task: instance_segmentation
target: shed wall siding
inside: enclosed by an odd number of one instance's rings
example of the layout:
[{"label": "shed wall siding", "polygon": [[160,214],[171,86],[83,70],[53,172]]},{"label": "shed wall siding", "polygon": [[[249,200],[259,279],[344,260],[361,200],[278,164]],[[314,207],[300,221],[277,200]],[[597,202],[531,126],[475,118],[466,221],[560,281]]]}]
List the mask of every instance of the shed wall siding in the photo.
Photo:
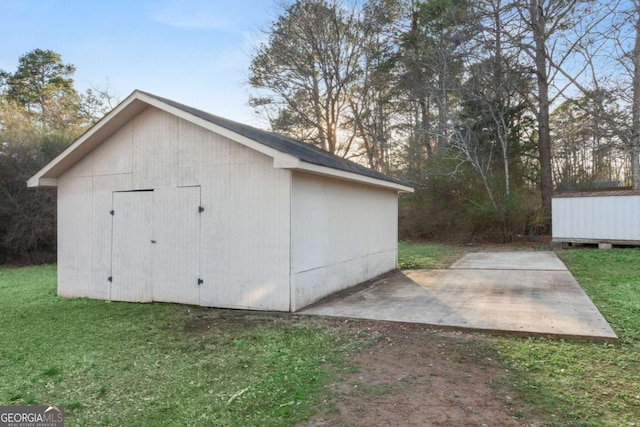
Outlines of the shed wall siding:
[{"label": "shed wall siding", "polygon": [[631,240],[636,241],[640,240],[640,222],[638,218],[640,214],[640,196],[610,196],[606,197],[579,197],[553,198],[552,206],[553,240],[569,239],[620,240],[618,241]]},{"label": "shed wall siding", "polygon": [[292,191],[292,233],[291,244],[292,310],[296,310],[320,299],[325,296],[380,275],[395,268],[397,255],[397,192],[364,186],[302,173],[294,173]]},{"label": "shed wall siding", "polygon": [[58,200],[57,210],[58,224],[58,295],[66,297],[75,297],[108,298],[109,289],[105,287],[96,287],[93,282],[92,253],[93,241],[92,212],[93,207],[92,186],[92,177],[72,177],[60,178],[57,196]]},{"label": "shed wall siding", "polygon": [[[193,244],[199,246],[199,275],[204,282],[199,289],[199,303],[206,306],[279,310],[289,310],[289,283],[290,207],[291,171],[273,168],[272,159],[221,136],[149,106],[61,177],[58,182],[59,244],[58,290],[61,296],[73,297],[80,296],[103,299],[109,298],[112,252],[111,230],[113,217],[109,213],[113,204],[113,191],[154,190],[159,195],[180,187],[200,186],[201,204],[205,209],[200,218],[200,241]],[[165,212],[154,219],[173,218],[172,212]],[[169,202],[162,209],[172,209]],[[164,226],[154,221],[154,228]]]}]

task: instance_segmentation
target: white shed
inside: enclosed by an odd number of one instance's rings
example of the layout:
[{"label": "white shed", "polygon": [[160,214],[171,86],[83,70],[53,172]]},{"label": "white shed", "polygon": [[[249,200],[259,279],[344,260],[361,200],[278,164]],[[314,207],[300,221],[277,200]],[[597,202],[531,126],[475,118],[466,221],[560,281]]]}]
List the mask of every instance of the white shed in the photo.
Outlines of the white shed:
[{"label": "white shed", "polygon": [[614,190],[612,191],[599,191],[568,193],[557,194],[552,200],[552,220],[553,242],[560,243],[595,243],[607,245],[614,244],[640,245],[640,190]]},{"label": "white shed", "polygon": [[62,296],[138,302],[161,301],[217,307],[294,311],[330,294],[375,277],[397,267],[397,193],[413,189],[379,173],[327,153],[302,142],[233,122],[152,94],[136,91],[28,181],[30,187],[58,187],[58,293]]}]

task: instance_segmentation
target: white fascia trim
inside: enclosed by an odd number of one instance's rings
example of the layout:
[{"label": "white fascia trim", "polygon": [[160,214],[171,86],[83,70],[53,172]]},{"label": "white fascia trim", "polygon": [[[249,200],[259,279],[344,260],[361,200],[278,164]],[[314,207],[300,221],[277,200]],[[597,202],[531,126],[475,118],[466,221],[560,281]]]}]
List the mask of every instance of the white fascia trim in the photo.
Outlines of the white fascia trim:
[{"label": "white fascia trim", "polygon": [[414,193],[414,188],[403,185],[354,173],[309,163],[300,160],[297,167],[290,169],[311,173],[350,181],[395,190],[401,192],[407,192]]},{"label": "white fascia trim", "polygon": [[57,178],[41,178],[31,177],[27,182],[27,187],[57,187]]}]

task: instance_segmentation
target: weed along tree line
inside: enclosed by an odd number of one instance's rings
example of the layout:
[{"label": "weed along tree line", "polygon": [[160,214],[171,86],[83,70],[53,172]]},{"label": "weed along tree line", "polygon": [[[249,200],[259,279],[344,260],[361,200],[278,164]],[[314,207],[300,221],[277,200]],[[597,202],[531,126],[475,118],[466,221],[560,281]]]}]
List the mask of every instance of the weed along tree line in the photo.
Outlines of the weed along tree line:
[{"label": "weed along tree line", "polygon": [[[550,232],[550,198],[556,189],[581,189],[599,185],[639,187],[638,140],[640,136],[640,5],[637,1],[571,0],[424,0],[408,2],[397,0],[297,0],[278,7],[277,15],[252,53],[248,77],[250,105],[272,131],[298,139],[406,182],[417,191],[401,196],[399,216],[400,238],[509,241],[518,235],[527,236]],[[53,50],[34,49],[20,57],[17,68],[0,73],[0,262],[42,262],[55,260],[55,192],[26,189],[25,180],[60,152],[115,105],[109,91],[91,90],[80,94],[73,82],[74,67]]]}]

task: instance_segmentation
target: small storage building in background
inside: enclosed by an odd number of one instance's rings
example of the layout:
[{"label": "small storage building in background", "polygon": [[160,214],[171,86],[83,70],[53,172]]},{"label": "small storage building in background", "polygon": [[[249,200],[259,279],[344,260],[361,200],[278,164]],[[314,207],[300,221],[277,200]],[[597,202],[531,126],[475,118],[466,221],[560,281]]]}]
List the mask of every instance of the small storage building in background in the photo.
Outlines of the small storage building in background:
[{"label": "small storage building in background", "polygon": [[62,296],[138,302],[163,301],[217,307],[294,311],[330,294],[377,276],[397,267],[397,193],[413,189],[386,176],[303,143],[231,121],[144,92],[136,91],[27,182],[30,187],[58,187],[58,293]]},{"label": "small storage building in background", "polygon": [[633,245],[640,245],[640,190],[615,190],[611,191],[602,191],[567,193],[556,194],[552,200],[552,220],[553,242],[560,243],[587,243]]}]

